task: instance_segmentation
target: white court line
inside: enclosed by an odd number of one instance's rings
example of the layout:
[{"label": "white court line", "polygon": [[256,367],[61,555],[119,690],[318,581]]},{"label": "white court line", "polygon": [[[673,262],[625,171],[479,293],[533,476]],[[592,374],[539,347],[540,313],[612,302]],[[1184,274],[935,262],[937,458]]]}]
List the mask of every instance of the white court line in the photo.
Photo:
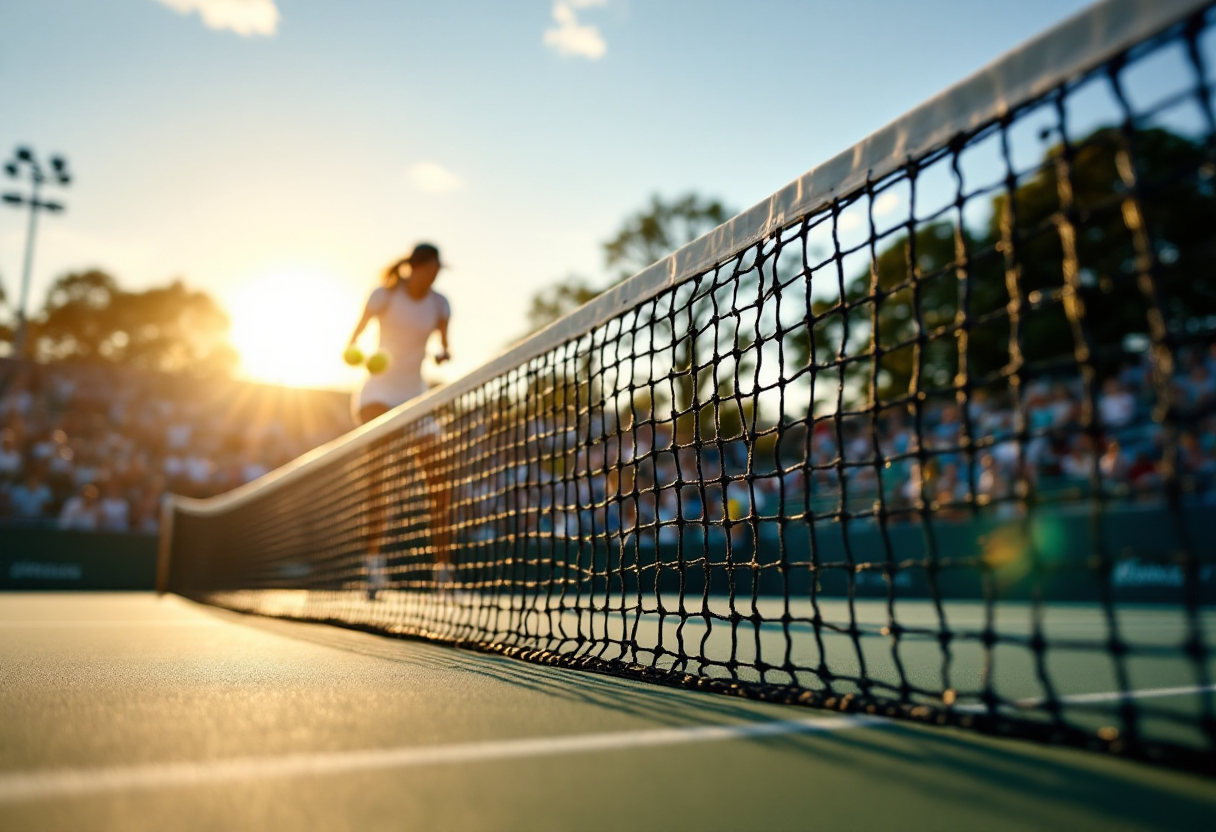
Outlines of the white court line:
[{"label": "white court line", "polygon": [[1120,691],[1072,695],[1059,698],[1065,704],[1081,704],[1179,696],[1216,691],[1216,684],[1202,686],[1192,686],[1150,689],[1124,692]]},{"label": "white court line", "polygon": [[[1099,703],[1182,696],[1216,691],[1216,684],[1202,686],[1191,686],[1124,691],[1118,691],[1071,695],[1060,697],[1056,701],[1066,705]],[[1044,705],[1048,700],[1040,698],[1018,700],[1009,704],[1019,709],[1031,709]],[[978,713],[987,711],[987,705],[966,705],[954,708],[955,712]]]},{"label": "white court line", "polygon": [[870,716],[851,716],[725,725],[714,725],[568,736],[351,751],[292,754],[272,757],[247,757],[201,762],[182,762],[99,768],[64,769],[0,774],[0,804],[143,789],[198,786],[256,779],[343,774],[363,771],[511,759],[730,740],[830,732],[888,724],[888,720]]},{"label": "white court line", "polygon": [[205,620],[162,620],[138,619],[136,620],[88,620],[0,621],[0,629],[28,629],[82,627],[94,628],[115,627],[212,627],[223,626],[225,622]]}]

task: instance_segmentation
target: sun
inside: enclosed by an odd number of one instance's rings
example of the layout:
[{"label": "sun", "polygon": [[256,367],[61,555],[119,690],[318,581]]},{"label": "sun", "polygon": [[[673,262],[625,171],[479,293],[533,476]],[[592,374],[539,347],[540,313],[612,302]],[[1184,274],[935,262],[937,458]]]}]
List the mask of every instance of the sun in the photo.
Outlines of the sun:
[{"label": "sun", "polygon": [[297,387],[351,388],[357,374],[342,361],[342,352],[359,315],[360,298],[354,290],[333,274],[309,268],[285,268],[262,274],[242,286],[231,299],[232,341],[240,356],[240,375],[250,380]]}]

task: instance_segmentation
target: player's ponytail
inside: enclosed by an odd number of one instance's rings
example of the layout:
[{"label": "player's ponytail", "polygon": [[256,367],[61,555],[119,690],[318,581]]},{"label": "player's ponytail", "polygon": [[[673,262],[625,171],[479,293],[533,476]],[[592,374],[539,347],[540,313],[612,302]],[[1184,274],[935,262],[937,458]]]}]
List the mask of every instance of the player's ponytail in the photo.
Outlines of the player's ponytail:
[{"label": "player's ponytail", "polygon": [[410,261],[407,257],[396,261],[384,269],[382,276],[383,287],[391,291],[396,288],[402,281],[402,268],[410,266]]}]

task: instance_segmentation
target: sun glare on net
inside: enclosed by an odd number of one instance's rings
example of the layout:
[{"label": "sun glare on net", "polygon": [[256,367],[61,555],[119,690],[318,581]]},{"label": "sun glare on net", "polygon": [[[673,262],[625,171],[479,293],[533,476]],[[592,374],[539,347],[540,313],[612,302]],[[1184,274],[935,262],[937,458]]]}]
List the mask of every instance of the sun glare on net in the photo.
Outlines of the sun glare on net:
[{"label": "sun glare on net", "polygon": [[336,276],[320,271],[304,269],[284,269],[256,277],[243,287],[231,302],[232,340],[241,358],[241,374],[254,381],[301,387],[345,387],[350,385],[350,370],[342,362],[342,351],[358,313],[357,300]]}]

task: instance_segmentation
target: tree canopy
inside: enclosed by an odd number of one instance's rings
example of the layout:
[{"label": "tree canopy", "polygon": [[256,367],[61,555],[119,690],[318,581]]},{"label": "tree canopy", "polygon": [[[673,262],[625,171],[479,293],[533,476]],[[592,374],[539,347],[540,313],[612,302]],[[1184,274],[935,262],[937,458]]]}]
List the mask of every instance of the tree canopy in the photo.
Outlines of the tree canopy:
[{"label": "tree canopy", "polygon": [[703,197],[693,192],[671,199],[653,195],[645,206],[625,218],[615,234],[602,244],[605,270],[611,275],[601,286],[580,275],[571,275],[534,294],[528,314],[529,331],[534,332],[555,321],[599,295],[605,290],[647,267],[726,221],[735,212],[717,199]]},{"label": "tree canopy", "polygon": [[96,361],[193,376],[227,374],[235,365],[237,356],[227,340],[229,322],[225,313],[207,293],[187,288],[181,280],[142,291],[125,291],[111,275],[97,269],[61,275],[50,287],[42,310],[30,320],[30,351],[40,361]]},{"label": "tree canopy", "polygon": [[615,235],[603,244],[606,268],[615,270],[615,283],[624,280],[725,222],[736,212],[717,199],[703,197],[695,193],[690,193],[668,201],[657,195],[652,196],[648,205],[626,218]]},{"label": "tree canopy", "polygon": [[[0,320],[0,343],[9,343],[13,340],[14,334],[14,327],[12,321],[4,320]],[[8,299],[2,278],[0,281],[0,307],[8,306]]]},{"label": "tree canopy", "polygon": [[[956,384],[961,371],[976,384],[1016,370],[1012,363],[1050,373],[1051,362],[1085,360],[1103,372],[1122,359],[1127,338],[1149,334],[1155,305],[1168,332],[1184,333],[1216,315],[1216,282],[1211,278],[1216,205],[1210,181],[1176,172],[1203,170],[1205,149],[1186,138],[1161,129],[1138,130],[1130,143],[1123,132],[1109,127],[1095,132],[1072,148],[1052,147],[1039,170],[1014,189],[992,197],[987,226],[972,229],[946,220],[923,225],[912,235],[900,234],[878,252],[870,267],[848,279],[843,297],[828,296],[813,300],[810,326],[790,339],[798,366],[823,365],[865,352],[878,358],[844,364],[851,399],[868,399],[872,380],[881,401]],[[1153,280],[1147,283],[1131,212],[1144,217],[1144,239],[1153,241]],[[1139,193],[1132,200],[1133,172]]]}]

